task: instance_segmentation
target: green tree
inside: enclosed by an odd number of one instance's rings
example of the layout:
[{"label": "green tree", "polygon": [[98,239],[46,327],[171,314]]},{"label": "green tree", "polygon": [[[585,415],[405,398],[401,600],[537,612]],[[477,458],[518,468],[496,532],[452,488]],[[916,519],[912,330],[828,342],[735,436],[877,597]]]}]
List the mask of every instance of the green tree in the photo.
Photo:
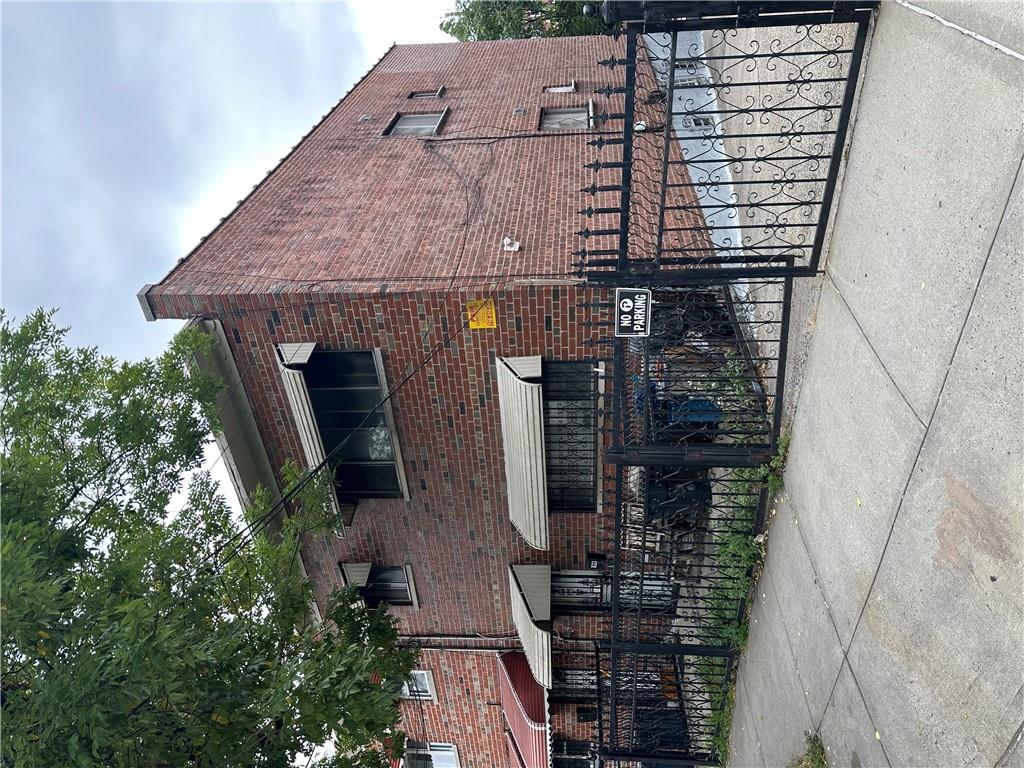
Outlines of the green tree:
[{"label": "green tree", "polygon": [[583,3],[563,0],[457,0],[455,10],[447,14],[439,26],[442,30],[460,41],[466,41],[585,35],[600,34],[606,30],[600,18],[584,16],[582,11]]},{"label": "green tree", "polygon": [[[393,688],[380,682],[405,679],[415,662],[415,651],[398,647],[395,620],[386,611],[368,610],[347,589],[331,596],[323,627],[308,620],[311,591],[295,563],[300,535],[327,523],[326,484],[313,482],[271,537],[258,536],[235,558],[226,557],[244,534],[208,474],[197,472],[204,443],[215,424],[218,383],[196,372],[189,362],[208,340],[196,332],[181,332],[162,356],[136,363],[120,363],[91,349],[70,349],[50,313],[38,311],[15,326],[0,312],[0,497],[2,508],[0,611],[2,646],[2,764],[14,766],[287,766],[333,736],[339,750],[321,765],[386,766],[388,753],[403,743]],[[191,473],[186,499],[179,513],[168,514],[168,503]],[[253,522],[273,511],[263,497],[246,513]]]}]

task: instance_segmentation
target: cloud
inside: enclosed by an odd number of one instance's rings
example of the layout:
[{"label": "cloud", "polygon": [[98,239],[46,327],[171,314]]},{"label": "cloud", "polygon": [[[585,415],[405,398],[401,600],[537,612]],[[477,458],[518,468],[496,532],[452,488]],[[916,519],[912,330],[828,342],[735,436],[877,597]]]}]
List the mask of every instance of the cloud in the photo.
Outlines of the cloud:
[{"label": "cloud", "polygon": [[61,321],[72,326],[72,339],[124,357],[137,357],[157,351],[174,328],[172,323],[144,324],[134,293],[146,282],[155,282],[235,205],[364,71],[368,59],[349,8],[342,5],[283,6],[274,4],[11,4],[3,10],[3,304],[18,316],[38,305],[62,306]]},{"label": "cloud", "polygon": [[[219,221],[395,41],[427,42],[447,39],[437,28],[449,1],[407,3],[398,14],[394,4],[369,1],[349,4],[49,4],[5,4],[2,23],[2,267],[0,289],[3,307],[19,318],[38,306],[60,306],[59,322],[71,326],[70,342],[98,346],[105,353],[133,359],[158,353],[181,323],[145,323],[134,294],[145,283],[157,281]],[[214,472],[226,489],[226,474],[222,461]]]}]

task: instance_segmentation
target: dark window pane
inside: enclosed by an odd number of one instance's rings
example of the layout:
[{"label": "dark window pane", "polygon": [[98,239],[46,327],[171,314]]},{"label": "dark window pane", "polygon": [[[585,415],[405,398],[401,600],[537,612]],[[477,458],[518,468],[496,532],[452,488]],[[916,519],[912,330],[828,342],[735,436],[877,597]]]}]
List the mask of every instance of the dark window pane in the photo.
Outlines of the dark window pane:
[{"label": "dark window pane", "polygon": [[[363,423],[367,415],[365,412],[353,411],[332,411],[330,412],[316,413],[317,423],[325,444],[334,445],[349,432],[358,427],[370,428],[386,424],[383,412],[378,410]],[[336,436],[332,439],[328,439],[327,435],[328,431],[338,431],[341,436]]]},{"label": "dark window pane", "polygon": [[372,566],[367,583],[361,590],[362,595],[368,606],[376,607],[382,603],[387,603],[391,605],[411,605],[412,601],[405,569],[400,566]]},{"label": "dark window pane", "polygon": [[350,438],[335,456],[336,461],[393,461],[394,455],[390,433],[385,423],[356,430],[332,430],[320,429],[326,452],[331,452],[335,446],[340,445],[345,438]]},{"label": "dark window pane", "polygon": [[308,363],[303,368],[303,372],[308,388],[326,387],[374,387],[378,385],[376,368],[372,351],[315,351],[311,356]]},{"label": "dark window pane", "polygon": [[352,502],[365,497],[401,497],[393,440],[380,404],[384,391],[379,381],[373,352],[360,350],[354,351],[327,350],[314,352],[302,370],[324,449],[335,465],[336,490],[340,502]]},{"label": "dark window pane", "polygon": [[381,397],[380,388],[347,388],[335,387],[331,388],[322,387],[318,388],[309,388],[310,399],[315,413],[348,412],[356,411],[365,414],[373,411],[380,403]]},{"label": "dark window pane", "polygon": [[398,479],[397,469],[393,463],[377,463],[373,464],[353,462],[341,462],[335,469],[336,491],[340,499],[349,501],[367,497],[401,497],[401,489]]}]

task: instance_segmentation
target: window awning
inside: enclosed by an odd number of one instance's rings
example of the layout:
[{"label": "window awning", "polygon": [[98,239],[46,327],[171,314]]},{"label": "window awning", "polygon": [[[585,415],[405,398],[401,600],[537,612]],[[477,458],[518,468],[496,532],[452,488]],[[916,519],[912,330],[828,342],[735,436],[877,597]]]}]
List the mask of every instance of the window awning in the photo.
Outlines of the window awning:
[{"label": "window awning", "polygon": [[499,683],[503,713],[508,729],[507,733],[510,764],[511,768],[547,768],[549,761],[549,737],[550,733],[546,691],[537,682],[532,675],[526,655],[519,652],[507,652],[499,655]]},{"label": "window awning", "polygon": [[365,587],[368,581],[372,565],[372,563],[341,563],[340,565],[346,586],[353,586],[358,588]]},{"label": "window awning", "polygon": [[523,357],[496,358],[496,370],[508,503],[511,522],[531,546],[538,549],[548,549],[548,515],[544,441],[542,387],[538,380],[541,374],[541,357]]},{"label": "window awning", "polygon": [[551,570],[549,565],[509,565],[512,617],[522,643],[523,650],[535,679],[543,688],[550,688],[552,680],[551,651]]},{"label": "window awning", "polygon": [[[279,368],[287,399],[290,405],[308,468],[312,469],[325,461],[326,456],[310,398],[302,372],[286,366],[305,364],[314,350],[316,343],[302,343],[300,344],[278,344]],[[342,517],[335,493],[330,493],[329,501],[338,524],[336,529],[339,533],[343,532]]]}]

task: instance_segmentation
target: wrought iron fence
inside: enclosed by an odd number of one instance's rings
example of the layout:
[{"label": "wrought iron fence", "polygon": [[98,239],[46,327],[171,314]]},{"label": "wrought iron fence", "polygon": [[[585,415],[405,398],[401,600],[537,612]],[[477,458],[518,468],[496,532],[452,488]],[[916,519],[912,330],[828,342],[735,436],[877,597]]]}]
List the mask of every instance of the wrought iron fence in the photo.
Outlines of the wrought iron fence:
[{"label": "wrought iron fence", "polygon": [[[654,288],[650,337],[606,340],[612,349],[610,377],[613,383],[611,446],[604,452],[607,462],[647,465],[691,463],[703,466],[758,466],[769,460],[775,449],[781,421],[792,283],[787,277],[707,283],[699,286],[663,286]],[[611,330],[615,317],[611,301],[589,304],[591,323]]]},{"label": "wrought iron fence", "polygon": [[[579,252],[581,272],[596,282],[678,282],[721,279],[723,269],[733,276],[808,276],[818,269],[846,141],[873,3],[636,3],[633,9],[643,17],[626,27],[626,56],[602,62],[623,75],[618,82],[597,90],[609,105],[597,114],[607,128],[622,124],[621,137],[599,137],[594,143],[606,156],[588,166],[596,176],[586,191],[596,198],[583,214],[602,223],[580,230],[588,245]],[[702,18],[701,11],[725,12],[731,7],[735,13]],[[674,12],[694,14],[693,18],[672,19]],[[618,217],[617,226],[609,224],[609,213]]]},{"label": "wrought iron fence", "polygon": [[726,735],[722,728],[755,556],[755,535],[762,525],[768,496],[765,470],[779,446],[793,278],[816,273],[825,243],[873,2],[795,0],[791,3],[710,1],[687,3],[651,1],[606,4],[606,13],[626,13],[624,55],[604,62],[620,79],[596,91],[605,100],[595,116],[606,128],[621,123],[621,135],[603,134],[593,142],[603,156],[589,165],[592,178],[578,265],[592,285],[651,289],[649,337],[614,338],[615,312],[611,302],[590,304],[591,323],[608,328],[604,354],[609,354],[605,459],[613,468],[605,504],[614,526],[607,635],[597,655],[592,688],[598,700],[598,752],[604,765],[719,765]]},{"label": "wrought iron fence", "polygon": [[[716,746],[720,731],[717,699],[729,674],[733,659],[726,655],[658,654],[627,652],[613,650],[608,653],[607,665],[611,679],[615,681],[601,714],[607,737],[600,753],[605,765],[614,762],[648,766],[684,764],[693,765],[717,765]],[[659,681],[655,692],[636,683],[652,677]]]},{"label": "wrought iron fence", "polygon": [[598,382],[593,361],[545,361],[542,367],[543,407],[545,455],[548,502],[551,509],[592,511],[596,504],[597,442],[597,416]]},{"label": "wrought iron fence", "polygon": [[625,467],[621,469],[612,594],[613,614],[611,638],[620,645],[682,644],[709,647],[731,647],[738,644],[741,610],[746,595],[748,571],[753,559],[753,538],[764,484],[759,470],[743,468],[701,468],[683,467]]}]

